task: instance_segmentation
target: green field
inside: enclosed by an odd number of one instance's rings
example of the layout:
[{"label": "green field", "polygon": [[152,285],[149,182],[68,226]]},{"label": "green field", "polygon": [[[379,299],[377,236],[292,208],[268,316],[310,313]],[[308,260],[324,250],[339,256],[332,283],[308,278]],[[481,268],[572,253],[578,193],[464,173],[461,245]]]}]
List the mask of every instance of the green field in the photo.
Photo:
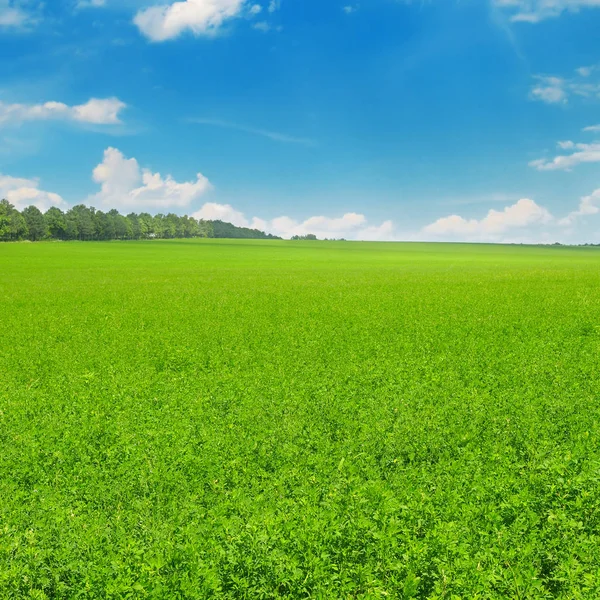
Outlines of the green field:
[{"label": "green field", "polygon": [[0,255],[0,598],[27,598],[249,598],[591,599],[600,597],[600,249],[590,248],[208,240],[159,242],[2,244]]}]

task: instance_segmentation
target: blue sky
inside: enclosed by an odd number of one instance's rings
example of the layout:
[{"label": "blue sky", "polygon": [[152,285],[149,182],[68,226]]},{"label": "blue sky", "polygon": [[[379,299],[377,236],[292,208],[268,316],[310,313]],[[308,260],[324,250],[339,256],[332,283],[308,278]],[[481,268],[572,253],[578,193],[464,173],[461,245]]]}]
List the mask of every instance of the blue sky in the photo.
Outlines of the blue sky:
[{"label": "blue sky", "polygon": [[19,207],[88,203],[102,209],[185,213],[259,227],[283,236],[312,232],[324,237],[530,242],[600,242],[600,0],[360,0],[186,0],[0,0],[0,194]]}]

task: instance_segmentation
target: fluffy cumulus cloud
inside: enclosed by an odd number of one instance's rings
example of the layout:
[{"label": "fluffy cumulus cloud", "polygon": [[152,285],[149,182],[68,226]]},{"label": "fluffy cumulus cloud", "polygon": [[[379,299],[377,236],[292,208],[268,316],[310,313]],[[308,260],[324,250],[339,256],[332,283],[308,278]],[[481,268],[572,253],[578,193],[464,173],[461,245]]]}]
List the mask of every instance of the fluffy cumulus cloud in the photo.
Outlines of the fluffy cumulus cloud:
[{"label": "fluffy cumulus cloud", "polygon": [[22,210],[28,206],[32,205],[37,206],[40,210],[45,211],[52,206],[56,206],[64,209],[67,205],[65,201],[57,194],[39,189],[39,180],[33,179],[17,178],[0,174],[0,198],[6,199],[19,210]]},{"label": "fluffy cumulus cloud", "polygon": [[185,32],[190,32],[196,36],[216,34],[223,25],[228,21],[243,14],[247,8],[251,13],[255,4],[250,5],[244,0],[180,0],[175,2],[148,7],[138,12],[134,18],[134,22],[144,36],[152,41],[159,42],[175,38]]},{"label": "fluffy cumulus cloud", "polygon": [[456,239],[472,241],[503,241],[513,238],[515,234],[537,227],[554,223],[555,219],[547,209],[539,205],[534,200],[524,198],[514,204],[506,207],[501,211],[491,209],[483,219],[467,219],[458,215],[452,215],[438,219],[424,228],[423,232],[427,237],[435,239]]},{"label": "fluffy cumulus cloud", "polygon": [[600,0],[492,0],[498,8],[506,10],[512,21],[519,21],[523,22],[536,23],[549,18],[557,17],[566,12],[577,12],[583,9],[600,8]]},{"label": "fluffy cumulus cloud", "polygon": [[591,194],[582,198],[578,207],[578,209],[572,212],[566,217],[559,221],[560,225],[572,226],[578,219],[589,216],[600,214],[600,189],[597,189]]},{"label": "fluffy cumulus cloud", "polygon": [[120,210],[146,210],[175,209],[188,207],[210,189],[211,185],[207,178],[199,172],[194,181],[180,183],[176,181],[169,175],[163,178],[159,173],[154,173],[147,169],[141,169],[135,157],[128,159],[118,150],[114,148],[105,149],[103,161],[93,170],[93,180],[100,185],[102,190],[87,200],[91,204],[98,204],[108,208],[116,208]]},{"label": "fluffy cumulus cloud", "polygon": [[558,142],[558,147],[562,150],[568,151],[568,154],[561,154],[549,159],[537,159],[530,162],[530,166],[540,171],[565,170],[571,170],[576,166],[583,163],[589,163],[600,162],[600,143],[575,143],[571,141]]},{"label": "fluffy cumulus cloud", "polygon": [[41,104],[7,104],[0,101],[0,124],[19,124],[26,121],[49,120],[60,120],[99,125],[111,125],[120,124],[119,114],[127,105],[117,98],[99,99],[93,98],[84,104],[72,106],[59,102],[52,101]]},{"label": "fluffy cumulus cloud", "polygon": [[600,81],[592,67],[581,67],[575,71],[576,74],[572,77],[564,77],[541,75],[534,76],[534,83],[531,89],[530,94],[531,99],[540,101],[550,104],[566,104],[570,98],[575,97],[600,100]]},{"label": "fluffy cumulus cloud", "polygon": [[394,227],[392,221],[386,221],[378,225],[370,225],[364,215],[355,213],[348,213],[336,218],[321,216],[314,216],[300,222],[287,216],[281,216],[270,220],[266,220],[258,217],[248,218],[241,212],[227,204],[205,203],[193,216],[198,219],[219,220],[230,222],[237,226],[258,229],[285,238],[289,238],[296,235],[314,234],[319,238],[342,238],[354,240],[394,240]]}]

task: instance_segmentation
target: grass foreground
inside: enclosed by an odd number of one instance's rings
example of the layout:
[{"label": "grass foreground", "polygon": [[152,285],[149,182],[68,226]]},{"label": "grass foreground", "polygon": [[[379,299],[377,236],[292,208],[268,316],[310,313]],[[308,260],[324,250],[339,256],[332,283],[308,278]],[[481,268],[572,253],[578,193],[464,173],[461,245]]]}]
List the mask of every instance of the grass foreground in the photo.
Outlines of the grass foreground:
[{"label": "grass foreground", "polygon": [[165,242],[3,244],[0,254],[0,599],[248,598],[588,599],[600,596],[600,249],[588,248],[207,240]]}]

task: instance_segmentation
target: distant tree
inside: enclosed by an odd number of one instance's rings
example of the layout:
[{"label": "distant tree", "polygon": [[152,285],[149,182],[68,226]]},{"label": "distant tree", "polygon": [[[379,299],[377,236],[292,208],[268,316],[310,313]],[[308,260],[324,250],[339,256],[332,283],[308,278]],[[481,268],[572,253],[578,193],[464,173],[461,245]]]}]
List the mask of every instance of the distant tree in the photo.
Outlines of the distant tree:
[{"label": "distant tree", "polygon": [[163,214],[159,213],[152,218],[153,237],[159,238],[163,238],[165,235],[165,217]]},{"label": "distant tree", "polygon": [[[34,206],[28,207],[21,213],[5,199],[0,204],[0,240],[17,240],[28,236],[33,241],[44,239],[79,240],[145,239],[150,238],[188,238],[203,237],[251,239],[282,239],[255,229],[240,227],[221,221],[197,220],[189,215],[179,216],[173,213],[152,215],[146,213],[122,215],[115,209],[105,212],[81,204],[74,206],[64,214],[58,207],[51,207],[44,215]],[[316,236],[308,235],[297,239],[316,239]]]},{"label": "distant tree", "polygon": [[126,215],[131,227],[131,238],[136,240],[142,238],[141,231],[140,219],[138,215],[134,213],[131,213]]},{"label": "distant tree", "polygon": [[68,211],[65,216],[65,239],[70,240],[75,240],[79,239],[79,233],[78,222],[76,216],[72,211]]},{"label": "distant tree", "polygon": [[131,238],[132,234],[132,226],[130,221],[125,217],[120,214],[116,209],[112,209],[108,214],[112,218],[114,225],[114,234],[112,239],[126,239]]},{"label": "distant tree", "polygon": [[259,239],[281,239],[274,236],[255,229],[234,226],[233,224],[221,221],[222,220],[215,220],[211,222],[213,227],[213,237],[218,238]]},{"label": "distant tree", "polygon": [[28,230],[26,222],[24,218],[21,213],[15,209],[12,213],[10,219],[10,225],[11,239],[17,241],[26,238],[28,234]]},{"label": "distant tree", "polygon": [[65,215],[58,207],[51,207],[45,214],[44,216],[50,237],[54,239],[60,239],[62,240],[66,238],[66,220]]},{"label": "distant tree", "polygon": [[77,239],[84,240],[89,240],[94,238],[96,232],[94,220],[95,209],[92,207],[88,207],[82,204],[79,204],[70,209],[67,214],[68,219],[74,220],[76,224],[77,234]]},{"label": "distant tree", "polygon": [[180,231],[179,217],[172,213],[170,213],[164,217],[163,222],[163,237],[170,239],[183,236],[177,234],[181,232]]},{"label": "distant tree", "polygon": [[214,237],[214,232],[213,225],[211,221],[206,221],[202,219],[198,221],[199,237],[210,238]]},{"label": "distant tree", "polygon": [[148,213],[142,213],[138,216],[138,220],[140,228],[140,234],[142,238],[147,238],[154,234],[153,225],[153,217]]},{"label": "distant tree", "polygon": [[308,234],[300,236],[298,235],[292,236],[291,240],[302,240],[315,241],[318,239],[316,235],[312,234]]},{"label": "distant tree", "polygon": [[28,238],[32,241],[38,241],[47,237],[49,230],[43,214],[36,206],[29,206],[22,211],[22,215],[26,223],[28,231]]},{"label": "distant tree", "polygon": [[27,237],[28,231],[26,221],[19,211],[10,203],[6,200],[2,200],[0,203],[0,239],[4,241],[16,241]]},{"label": "distant tree", "polygon": [[115,238],[115,222],[113,217],[109,214],[105,213],[102,211],[96,211],[94,215],[95,238],[101,240],[110,240]]},{"label": "distant tree", "polygon": [[9,203],[6,199],[0,200],[0,240],[5,240],[9,239],[10,225],[10,217],[11,213],[14,209],[13,205]]}]

